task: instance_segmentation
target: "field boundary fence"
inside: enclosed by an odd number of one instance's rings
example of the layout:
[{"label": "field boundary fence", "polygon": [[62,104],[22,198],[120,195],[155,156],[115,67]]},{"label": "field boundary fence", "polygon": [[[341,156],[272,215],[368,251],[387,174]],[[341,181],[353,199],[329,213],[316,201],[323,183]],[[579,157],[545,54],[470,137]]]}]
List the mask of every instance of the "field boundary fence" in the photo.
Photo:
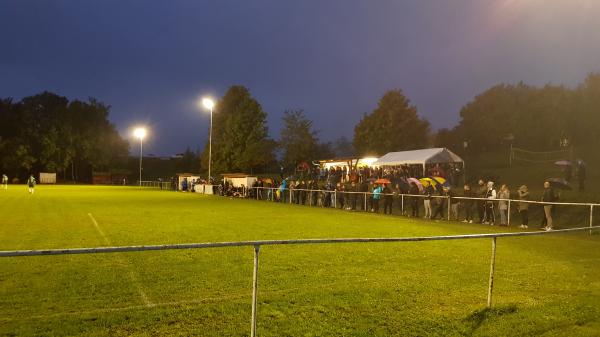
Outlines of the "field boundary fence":
[{"label": "field boundary fence", "polygon": [[[342,191],[332,190],[280,188],[260,187],[252,187],[247,190],[254,190],[253,195],[245,195],[253,199],[294,204],[294,203],[316,207],[320,207],[337,208],[341,196],[344,201],[344,205],[348,205],[350,209],[358,210],[359,209],[366,212],[373,210],[372,203],[373,205],[372,197],[376,194],[371,192],[364,192]],[[537,205],[548,206],[571,206],[576,207],[589,208],[589,227],[593,227],[594,215],[594,208],[600,207],[599,203],[548,202],[528,200],[497,198],[493,199],[477,197],[446,196],[434,195],[429,196],[420,194],[387,193],[379,193],[380,198],[379,202],[383,200],[387,196],[393,198],[400,202],[400,209],[402,214],[405,214],[410,202],[418,199],[429,200],[437,199],[442,200],[445,204],[445,211],[446,220],[451,220],[452,213],[452,209],[451,205],[457,204],[456,208],[458,212],[458,203],[462,200],[472,200],[470,206],[474,217],[478,207],[484,207],[486,202],[495,205],[501,202],[506,202],[507,220],[507,226],[511,226],[511,214],[515,204],[523,203]],[[327,205],[319,204],[320,199],[322,203],[323,198],[329,198],[331,204]],[[499,208],[496,206],[491,209],[494,213]],[[276,197],[279,191],[279,198]],[[350,198],[350,202],[346,201]]]},{"label": "field boundary fence", "polygon": [[139,181],[139,185],[140,187],[149,188],[154,188],[162,190],[172,190],[172,186],[171,188],[172,183],[167,181],[168,182],[162,181]]},{"label": "field boundary fence", "polygon": [[491,308],[494,284],[496,261],[497,238],[535,236],[550,235],[583,231],[592,231],[600,229],[600,226],[587,227],[563,229],[546,232],[523,232],[453,235],[447,236],[411,237],[381,238],[336,238],[314,239],[280,240],[241,241],[233,242],[196,243],[178,244],[133,246],[100,247],[92,248],[77,248],[57,249],[0,251],[0,258],[18,258],[36,256],[48,256],[82,254],[119,253],[130,252],[157,251],[172,250],[243,247],[252,247],[254,252],[253,261],[253,268],[250,333],[251,337],[256,337],[258,314],[258,301],[259,252],[262,246],[331,244],[354,243],[386,243],[440,241],[477,239],[491,239],[492,245],[489,276],[487,288],[487,308]]}]

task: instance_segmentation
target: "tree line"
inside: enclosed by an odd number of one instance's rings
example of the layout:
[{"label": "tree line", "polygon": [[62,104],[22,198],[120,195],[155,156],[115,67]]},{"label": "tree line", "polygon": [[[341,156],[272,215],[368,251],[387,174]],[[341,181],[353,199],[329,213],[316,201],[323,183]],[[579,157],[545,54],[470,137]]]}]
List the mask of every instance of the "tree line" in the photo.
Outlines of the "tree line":
[{"label": "tree line", "polygon": [[[230,87],[217,103],[214,110],[212,150],[212,168],[215,173],[293,171],[300,163],[336,157],[379,156],[391,151],[409,150],[433,146],[446,147],[458,153],[478,154],[498,149],[508,137],[517,146],[538,150],[556,149],[561,141],[566,140],[572,145],[583,147],[600,143],[600,74],[589,74],[583,83],[573,89],[549,84],[539,88],[522,83],[495,85],[477,96],[460,110],[460,122],[454,127],[432,132],[428,121],[419,115],[417,108],[398,88],[383,94],[374,110],[364,114],[355,127],[352,141],[344,137],[331,142],[322,141],[314,124],[302,110],[288,110],[283,113],[283,126],[277,140],[269,137],[266,112],[246,87],[235,85]],[[108,120],[109,106],[91,98],[87,101],[70,100],[52,93],[46,92],[14,102],[9,98],[0,100],[0,151],[2,171],[22,176],[30,172],[48,171],[61,173],[63,178],[75,180],[81,173],[127,166],[128,144]],[[189,169],[204,170],[208,165],[208,143],[203,152],[186,151]]]},{"label": "tree line", "polygon": [[68,180],[90,180],[92,170],[106,170],[124,165],[127,160],[129,148],[127,141],[121,138],[114,125],[109,122],[108,117],[110,107],[93,98],[86,101],[74,100],[70,101],[66,98],[49,92],[44,92],[40,94],[24,98],[16,103],[10,98],[0,99],[0,170],[12,177],[24,177],[31,173],[44,172],[56,172],[58,176]]}]

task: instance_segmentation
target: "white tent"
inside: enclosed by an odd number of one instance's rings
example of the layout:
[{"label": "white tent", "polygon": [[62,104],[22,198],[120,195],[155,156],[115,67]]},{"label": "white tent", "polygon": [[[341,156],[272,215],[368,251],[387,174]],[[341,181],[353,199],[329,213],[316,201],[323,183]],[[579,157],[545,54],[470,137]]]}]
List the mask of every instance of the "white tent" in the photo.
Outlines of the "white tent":
[{"label": "white tent", "polygon": [[464,160],[446,148],[429,148],[431,149],[426,149],[407,151],[395,152],[391,152],[381,157],[371,165],[378,166],[387,166],[410,165],[422,165],[423,169],[423,173],[425,173],[425,164],[460,163],[464,166]]}]

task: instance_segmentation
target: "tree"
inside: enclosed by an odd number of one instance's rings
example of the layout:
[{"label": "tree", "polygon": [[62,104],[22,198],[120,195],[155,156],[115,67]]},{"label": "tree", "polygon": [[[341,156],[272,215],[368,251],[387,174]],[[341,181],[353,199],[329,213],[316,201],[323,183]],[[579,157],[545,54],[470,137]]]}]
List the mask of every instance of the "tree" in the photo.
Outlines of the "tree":
[{"label": "tree", "polygon": [[[268,130],[266,120],[267,114],[263,111],[261,106],[250,94],[247,88],[240,86],[231,86],[221,100],[216,105],[214,111],[212,143],[212,162],[211,169],[215,172],[230,172],[251,170],[265,166],[274,160],[274,150],[273,141],[268,138]],[[208,141],[202,156],[202,167],[208,167]]]},{"label": "tree", "polygon": [[416,107],[412,106],[409,101],[400,90],[391,90],[384,94],[380,100],[376,109],[371,114],[365,114],[361,120],[355,127],[353,145],[359,155],[382,155],[388,152],[416,149],[427,146],[428,142],[429,126],[429,122],[423,119],[418,116]]},{"label": "tree", "polygon": [[321,153],[326,150],[323,146],[319,144],[316,131],[313,128],[313,122],[307,118],[302,110],[289,110],[284,112],[283,121],[283,127],[280,134],[279,146],[283,153],[283,165],[289,169],[294,168],[301,162],[309,162]]},{"label": "tree", "polygon": [[109,107],[92,98],[88,102],[74,101],[70,102],[67,98],[49,92],[45,92],[37,95],[26,97],[14,104],[11,99],[0,100],[0,138],[0,156],[7,159],[3,160],[1,169],[13,175],[25,177],[28,173],[44,171],[63,172],[63,178],[68,167],[70,167],[74,179],[76,170],[83,172],[85,177],[91,177],[92,170],[110,168],[128,154],[128,143],[119,136],[114,126],[108,121]]},{"label": "tree", "polygon": [[344,136],[342,136],[334,141],[332,146],[336,157],[351,157],[355,156],[355,151],[352,142],[349,140]]}]

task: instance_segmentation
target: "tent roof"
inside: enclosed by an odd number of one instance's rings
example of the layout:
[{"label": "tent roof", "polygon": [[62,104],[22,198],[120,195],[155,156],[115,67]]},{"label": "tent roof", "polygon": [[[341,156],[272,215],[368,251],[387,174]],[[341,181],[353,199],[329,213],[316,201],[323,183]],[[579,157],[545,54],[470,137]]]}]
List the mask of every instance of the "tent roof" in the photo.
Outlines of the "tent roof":
[{"label": "tent roof", "polygon": [[252,178],[256,176],[244,173],[222,173],[224,174],[220,174],[225,178],[245,178],[249,177]]},{"label": "tent roof", "polygon": [[462,158],[445,148],[429,148],[431,149],[425,149],[408,151],[394,152],[390,152],[380,158],[372,164],[376,166],[395,165],[420,164],[451,163],[456,163],[463,162]]}]

